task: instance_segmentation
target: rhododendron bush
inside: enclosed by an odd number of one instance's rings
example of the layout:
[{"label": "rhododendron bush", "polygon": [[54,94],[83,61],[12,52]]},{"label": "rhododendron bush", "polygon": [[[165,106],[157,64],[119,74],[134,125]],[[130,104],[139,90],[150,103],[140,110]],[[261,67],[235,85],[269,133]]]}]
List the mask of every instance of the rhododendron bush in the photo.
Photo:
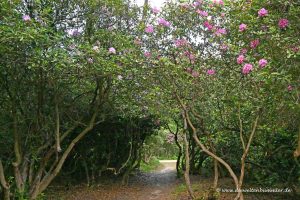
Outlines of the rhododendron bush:
[{"label": "rhododendron bush", "polygon": [[[285,182],[287,177],[297,181],[299,174],[297,162],[293,162],[293,151],[297,148],[297,141],[299,125],[299,44],[299,6],[296,1],[289,4],[284,1],[257,1],[237,2],[229,1],[222,3],[214,1],[197,1],[192,3],[167,3],[160,13],[154,13],[149,9],[148,16],[143,23],[151,25],[153,31],[150,33],[141,29],[139,48],[147,53],[144,70],[147,75],[146,79],[156,86],[152,95],[157,95],[153,109],[161,108],[158,112],[172,107],[179,117],[183,111],[183,119],[190,129],[190,137],[194,138],[202,150],[211,156],[225,168],[233,179],[237,188],[242,188],[244,179],[255,179],[270,184],[279,181]],[[284,150],[289,152],[289,159],[280,168],[287,165],[296,167],[292,171],[285,171],[286,175],[282,176],[282,172],[276,172],[275,168],[280,166],[268,163],[268,159],[273,159],[266,153],[266,149],[258,144],[271,145],[274,151],[281,146],[276,145],[277,139],[287,137],[291,138]],[[255,166],[252,161],[256,162],[274,169],[273,173]],[[239,141],[228,146],[224,147],[223,138]],[[231,159],[222,153],[224,148],[233,153]],[[243,194],[237,194],[236,199],[243,199]],[[211,139],[215,145],[203,142]],[[249,165],[250,169],[245,170],[245,165]],[[233,167],[241,170],[234,172]],[[151,99],[146,94],[145,99]],[[298,156],[297,149],[294,155]],[[193,196],[192,190],[189,195]],[[160,23],[164,21],[167,25]]]},{"label": "rhododendron bush", "polygon": [[[100,128],[114,123],[121,127],[135,127],[142,131],[137,132],[132,128],[132,132],[128,133],[124,130],[120,130],[119,145],[122,150],[114,150],[122,158],[116,157],[112,167],[116,167],[120,174],[128,174],[139,158],[137,155],[143,142],[134,141],[129,144],[133,136],[142,141],[147,134],[156,126],[147,113],[136,109],[129,98],[128,83],[122,82],[123,78],[128,78],[126,71],[129,66],[135,65],[138,52],[134,48],[132,29],[139,22],[130,15],[136,16],[136,9],[128,10],[130,6],[121,1],[90,1],[86,2],[78,1],[0,1],[0,8],[0,82],[1,94],[0,156],[0,199],[37,199],[60,172],[68,157],[73,157],[75,164],[82,162],[74,153],[73,148],[88,134],[92,132],[96,135],[101,131],[105,130],[113,132],[112,128]],[[94,159],[96,155],[103,155],[107,147],[99,148],[99,153],[89,157],[87,163],[97,161],[100,169],[106,170],[108,161],[104,159]],[[79,146],[76,152],[83,155],[91,152],[94,147],[89,145],[96,140],[87,139],[84,148]],[[88,174],[95,168],[94,163],[86,168]],[[112,140],[112,134],[104,138],[103,143]],[[76,176],[80,177],[80,167],[76,167]],[[124,124],[129,117],[134,125]],[[68,166],[72,165],[73,161],[67,160]]]},{"label": "rhododendron bush", "polygon": [[[212,186],[214,192],[219,185],[218,181],[221,176],[231,177],[235,188],[239,190],[231,199],[245,199],[241,190],[250,182],[259,186],[287,186],[296,191],[300,176],[299,165],[300,147],[300,35],[300,5],[298,1],[268,0],[203,0],[175,2],[167,2],[160,8],[146,4],[140,8],[127,1],[92,0],[86,1],[33,1],[6,1],[0,3],[0,86],[1,90],[0,107],[0,174],[1,192],[6,199],[15,198],[37,199],[46,189],[63,168],[67,159],[67,171],[78,162],[83,162],[81,155],[88,155],[83,165],[90,163],[86,173],[89,181],[89,172],[112,170],[115,175],[123,174],[126,182],[131,171],[139,165],[144,140],[160,126],[170,131],[166,139],[168,144],[176,143],[180,150],[177,169],[183,171],[191,198],[196,198],[189,180],[189,173],[200,173],[200,169],[205,168],[214,179]],[[110,147],[102,147],[111,141],[121,144],[120,156]],[[101,131],[114,125],[119,126],[104,137]],[[174,125],[176,121],[176,135],[169,124]],[[101,140],[97,145],[94,138]]]}]

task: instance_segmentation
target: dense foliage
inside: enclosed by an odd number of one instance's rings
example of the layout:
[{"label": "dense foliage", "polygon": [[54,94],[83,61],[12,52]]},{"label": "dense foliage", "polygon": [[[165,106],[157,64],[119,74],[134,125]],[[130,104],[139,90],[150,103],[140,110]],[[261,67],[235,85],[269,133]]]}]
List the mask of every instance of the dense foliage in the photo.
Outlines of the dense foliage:
[{"label": "dense foliage", "polygon": [[[0,2],[0,192],[4,199],[38,199],[58,175],[73,177],[80,181],[86,180],[90,184],[103,174],[123,175],[123,183],[127,183],[129,174],[135,169],[156,157],[177,159],[178,176],[183,172],[189,185],[188,173],[214,175],[214,188],[218,187],[218,176],[231,176],[237,189],[243,188],[244,181],[264,186],[283,185],[295,189],[300,180],[300,95],[299,91],[300,85],[300,3],[296,0],[242,0],[238,1],[204,0],[181,3],[166,3],[162,9],[152,8],[146,2],[144,7],[137,7],[128,1],[118,0],[98,0],[78,1],[17,0]],[[239,192],[236,199],[243,199],[243,194]],[[193,193],[189,187],[191,198]]]}]

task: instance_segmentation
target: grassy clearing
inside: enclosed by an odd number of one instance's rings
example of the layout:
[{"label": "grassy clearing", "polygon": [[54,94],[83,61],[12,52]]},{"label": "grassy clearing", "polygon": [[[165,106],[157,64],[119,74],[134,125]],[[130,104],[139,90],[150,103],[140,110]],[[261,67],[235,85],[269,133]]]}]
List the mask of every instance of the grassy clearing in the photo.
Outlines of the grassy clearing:
[{"label": "grassy clearing", "polygon": [[144,172],[150,172],[156,170],[160,165],[160,163],[158,159],[154,157],[154,158],[149,161],[149,163],[146,163],[142,161],[140,166],[140,170]]}]

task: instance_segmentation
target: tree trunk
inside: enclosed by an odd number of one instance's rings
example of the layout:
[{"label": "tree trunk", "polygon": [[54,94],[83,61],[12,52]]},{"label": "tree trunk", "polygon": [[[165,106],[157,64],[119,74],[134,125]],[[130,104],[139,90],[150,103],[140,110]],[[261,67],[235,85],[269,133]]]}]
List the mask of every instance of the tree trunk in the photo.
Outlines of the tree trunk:
[{"label": "tree trunk", "polygon": [[87,163],[85,159],[83,159],[82,163],[85,171],[86,181],[87,181],[87,185],[90,186],[90,180],[89,171]]},{"label": "tree trunk", "polygon": [[180,162],[182,155],[182,148],[178,141],[178,133],[176,133],[175,136],[175,142],[178,148],[178,152],[176,164],[177,177],[181,176],[180,175],[180,171],[179,166],[180,168]]},{"label": "tree trunk", "polygon": [[[253,138],[256,131],[257,125],[258,125],[259,115],[258,115],[255,120],[252,129],[248,142],[241,159],[241,169],[239,181],[239,188],[242,188],[243,180],[244,180],[245,168],[245,161],[249,151],[251,143],[252,143]],[[241,200],[243,200],[244,199],[242,193],[240,193],[240,196],[239,196]]]},{"label": "tree trunk", "polygon": [[294,157],[297,158],[300,156],[300,125],[299,128],[298,140],[298,144],[297,148],[294,152]]},{"label": "tree trunk", "polygon": [[192,199],[195,199],[194,194],[192,189],[189,175],[190,171],[190,165],[189,152],[189,148],[188,139],[187,141],[186,133],[184,133],[184,137],[185,151],[185,168],[184,175],[186,184],[189,194]]},{"label": "tree trunk", "polygon": [[187,138],[187,122],[185,118],[184,119],[184,132],[183,136],[185,148],[185,168],[184,175],[186,184],[189,194],[191,198],[191,199],[195,199],[195,197],[192,189],[189,175],[190,171],[190,167],[189,150],[189,144]]},{"label": "tree trunk", "polygon": [[71,151],[77,143],[79,141],[94,127],[95,119],[96,121],[97,111],[95,111],[90,121],[88,126],[75,138],[74,138],[65,151],[57,164],[54,170],[47,175],[41,180],[40,184],[38,184],[30,195],[30,199],[36,199],[40,193],[42,193],[48,186],[57,175],[60,171],[67,157]]},{"label": "tree trunk", "polygon": [[10,186],[6,180],[5,178],[3,165],[1,159],[0,161],[0,184],[2,185],[3,189],[4,196],[4,200],[10,200]]},{"label": "tree trunk", "polygon": [[213,189],[216,190],[218,185],[219,173],[218,166],[218,162],[215,158],[214,161],[214,178]]},{"label": "tree trunk", "polygon": [[215,159],[219,162],[226,168],[233,179],[234,183],[236,187],[236,189],[238,193],[234,200],[238,200],[241,196],[242,198],[241,190],[239,186],[239,182],[237,177],[233,170],[232,169],[227,162],[226,162],[221,158],[216,155],[207,149],[198,138],[196,129],[193,125],[191,121],[187,112],[185,110],[185,114],[184,116],[186,119],[193,132],[193,138],[194,138],[196,142],[202,150],[210,156]]}]

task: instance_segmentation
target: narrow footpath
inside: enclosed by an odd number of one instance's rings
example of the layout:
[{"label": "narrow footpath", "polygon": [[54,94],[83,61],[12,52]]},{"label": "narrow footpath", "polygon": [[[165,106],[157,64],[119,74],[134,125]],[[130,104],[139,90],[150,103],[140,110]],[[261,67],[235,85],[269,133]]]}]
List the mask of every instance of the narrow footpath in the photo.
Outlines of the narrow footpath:
[{"label": "narrow footpath", "polygon": [[160,162],[161,164],[159,168],[152,172],[147,173],[143,172],[139,172],[134,175],[130,177],[128,186],[121,186],[118,184],[105,185],[101,185],[90,187],[81,187],[73,188],[69,191],[61,192],[55,198],[55,200],[170,200],[174,199],[172,196],[172,192],[175,188],[180,182],[176,177],[176,160],[161,160]]}]

